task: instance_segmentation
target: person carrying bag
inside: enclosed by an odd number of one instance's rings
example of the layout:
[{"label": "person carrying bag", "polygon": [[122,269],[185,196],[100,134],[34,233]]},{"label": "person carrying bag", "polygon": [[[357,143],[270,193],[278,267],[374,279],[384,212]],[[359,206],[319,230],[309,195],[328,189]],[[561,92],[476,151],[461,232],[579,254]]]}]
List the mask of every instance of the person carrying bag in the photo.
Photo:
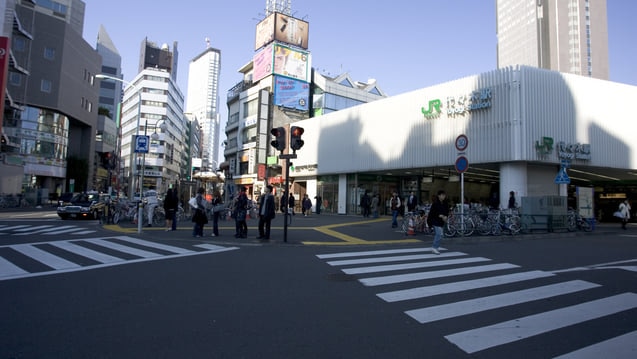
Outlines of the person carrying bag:
[{"label": "person carrying bag", "polygon": [[192,221],[194,223],[193,230],[193,237],[203,237],[203,229],[204,225],[208,223],[208,219],[206,213],[206,202],[207,202],[203,196],[205,192],[205,188],[199,188],[197,192],[196,198],[196,202],[197,206],[194,210]]}]

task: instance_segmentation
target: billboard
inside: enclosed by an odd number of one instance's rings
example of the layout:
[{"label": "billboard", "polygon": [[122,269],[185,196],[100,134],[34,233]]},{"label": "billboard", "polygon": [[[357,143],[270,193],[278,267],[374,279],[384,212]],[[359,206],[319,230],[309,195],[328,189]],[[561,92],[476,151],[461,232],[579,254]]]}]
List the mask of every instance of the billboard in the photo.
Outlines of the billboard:
[{"label": "billboard", "polygon": [[265,48],[259,52],[254,55],[253,60],[253,81],[256,82],[272,73],[273,52],[272,47],[274,46],[270,45]]},{"label": "billboard", "polygon": [[287,43],[305,49],[309,48],[308,47],[309,26],[308,22],[279,13],[275,13],[276,17],[275,18],[274,39],[278,41]]},{"label": "billboard", "polygon": [[275,40],[281,42],[296,46],[304,49],[308,49],[309,24],[308,22],[283,14],[275,12],[271,14],[256,25],[255,51]]},{"label": "billboard", "polygon": [[255,51],[262,47],[270,43],[274,40],[274,29],[275,13],[273,13],[257,24],[256,30]]},{"label": "billboard", "polygon": [[278,44],[274,44],[274,66],[273,70],[275,74],[281,75],[297,79],[302,81],[309,82],[310,70],[310,60],[309,53],[284,46]]},{"label": "billboard", "polygon": [[275,76],[274,81],[274,90],[273,103],[275,106],[279,106],[287,108],[291,108],[302,111],[309,111],[309,93],[310,87],[309,83],[281,76]]}]

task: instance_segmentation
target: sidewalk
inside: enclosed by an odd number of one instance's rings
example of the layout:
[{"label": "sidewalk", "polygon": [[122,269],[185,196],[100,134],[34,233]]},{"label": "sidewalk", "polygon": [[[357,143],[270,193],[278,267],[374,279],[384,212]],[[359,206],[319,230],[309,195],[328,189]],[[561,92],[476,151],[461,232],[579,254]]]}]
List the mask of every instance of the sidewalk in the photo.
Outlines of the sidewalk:
[{"label": "sidewalk", "polygon": [[[306,217],[301,214],[297,214],[292,218],[292,222],[287,228],[287,243],[292,243],[308,245],[349,245],[431,243],[432,235],[419,234],[408,236],[391,227],[391,216],[382,216],[376,219],[372,218],[364,218],[359,215],[313,214]],[[597,223],[594,231],[590,232],[561,230],[552,232],[538,230],[530,233],[524,233],[513,236],[505,234],[498,236],[445,237],[444,242],[449,243],[467,243],[485,241],[520,240],[546,238],[553,238],[610,234],[631,233],[630,229],[626,231],[621,230],[619,223]],[[256,238],[258,234],[258,219],[248,219],[248,239],[234,239],[235,225],[233,220],[219,220],[219,227],[220,237],[211,237],[212,229],[212,222],[205,225],[203,239],[218,243],[247,244],[260,243]],[[192,239],[192,231],[193,223],[188,220],[178,223],[178,228],[176,232],[166,232],[164,227],[142,227],[142,236],[151,236],[158,239]],[[278,212],[276,217],[272,222],[271,235],[272,239],[269,243],[284,243],[284,215]],[[121,222],[117,225],[104,225],[105,229],[137,236],[137,224],[126,222]]]}]

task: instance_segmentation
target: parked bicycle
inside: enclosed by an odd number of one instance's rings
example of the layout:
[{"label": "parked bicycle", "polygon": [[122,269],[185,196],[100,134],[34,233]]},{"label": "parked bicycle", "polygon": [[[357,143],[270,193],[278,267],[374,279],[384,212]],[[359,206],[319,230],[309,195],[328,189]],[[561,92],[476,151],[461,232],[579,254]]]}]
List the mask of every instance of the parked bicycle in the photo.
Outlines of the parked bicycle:
[{"label": "parked bicycle", "polygon": [[567,230],[573,232],[571,231],[582,230],[588,232],[592,231],[593,229],[590,221],[595,220],[593,219],[588,220],[582,217],[575,209],[569,208],[567,215]]},{"label": "parked bicycle", "polygon": [[419,207],[414,211],[405,213],[402,220],[401,225],[401,231],[406,235],[410,234],[409,228],[413,228],[414,233],[418,233],[429,234],[433,233],[433,229],[427,224],[427,218],[429,207]]}]

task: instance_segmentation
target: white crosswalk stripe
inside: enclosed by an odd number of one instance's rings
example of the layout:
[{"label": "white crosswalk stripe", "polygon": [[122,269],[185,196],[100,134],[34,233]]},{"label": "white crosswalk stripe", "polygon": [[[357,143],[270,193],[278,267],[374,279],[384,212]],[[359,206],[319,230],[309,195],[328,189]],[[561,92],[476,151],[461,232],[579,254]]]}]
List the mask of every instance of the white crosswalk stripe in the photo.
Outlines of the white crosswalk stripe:
[{"label": "white crosswalk stripe", "polygon": [[[226,247],[209,244],[177,246],[164,244],[125,236],[91,238],[20,244],[16,244],[0,246],[0,281],[94,269],[117,265],[214,253],[238,249],[238,247]],[[25,262],[40,263],[38,267],[31,267]],[[86,264],[88,260],[96,264]],[[87,260],[78,260],[78,256]],[[51,269],[42,269],[42,265],[46,268]]]},{"label": "white crosswalk stripe", "polygon": [[[389,303],[400,302],[412,303],[416,308],[406,309],[405,314],[422,324],[462,318],[469,315],[556,298],[578,297],[582,292],[591,291],[602,285],[581,280],[558,281],[557,272],[533,270],[520,271],[518,265],[507,263],[480,264],[491,259],[480,257],[470,257],[466,253],[442,251],[440,255],[430,254],[432,248],[415,248],[411,249],[332,253],[316,255],[322,260],[346,274],[355,276],[362,285],[380,287],[400,284],[403,288],[377,293],[379,298]],[[637,294],[629,292],[614,295],[560,308],[551,308],[546,311],[466,330],[442,336],[448,341],[469,354],[522,340],[637,308]],[[565,353],[559,358],[598,358],[613,353],[610,357],[632,358],[637,350],[637,330],[599,343],[595,343],[570,353]],[[464,299],[456,301],[450,300],[441,304],[439,300],[428,306],[422,304],[434,298],[456,293]],[[489,287],[489,295],[467,299],[466,293]],[[451,278],[452,282],[422,286],[423,282],[439,278]],[[505,285],[517,284],[516,289],[507,291]],[[378,276],[373,274],[392,271],[396,274]],[[537,284],[544,279],[551,283]],[[419,285],[404,289],[415,282]],[[465,279],[468,274],[473,279]]]},{"label": "white crosswalk stripe", "polygon": [[0,225],[0,234],[14,236],[27,236],[35,234],[44,235],[73,234],[71,235],[84,235],[97,232],[97,230],[90,229],[79,225],[65,225],[61,226],[50,224],[52,225],[34,225],[26,224],[24,225]]}]

